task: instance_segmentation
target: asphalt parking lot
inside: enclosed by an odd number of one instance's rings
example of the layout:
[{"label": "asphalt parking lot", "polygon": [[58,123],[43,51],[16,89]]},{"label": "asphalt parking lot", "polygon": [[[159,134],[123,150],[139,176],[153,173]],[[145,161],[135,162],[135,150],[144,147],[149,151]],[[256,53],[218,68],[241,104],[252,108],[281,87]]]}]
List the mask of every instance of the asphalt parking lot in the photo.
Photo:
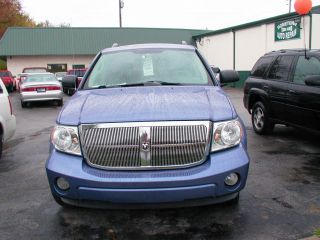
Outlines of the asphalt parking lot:
[{"label": "asphalt parking lot", "polygon": [[[246,188],[241,192],[239,206],[218,205],[178,209],[158,210],[98,210],[78,208],[64,209],[55,203],[51,195],[45,173],[45,162],[48,156],[50,130],[54,126],[56,117],[60,109],[54,104],[42,103],[26,109],[21,108],[17,93],[11,94],[15,114],[17,118],[17,129],[14,138],[5,145],[3,157],[0,161],[0,227],[1,239],[153,239],[265,239],[297,239],[312,235],[313,230],[320,227],[320,144],[319,137],[284,126],[277,126],[272,136],[265,137],[256,135],[252,130],[249,115],[242,106],[242,94],[241,90],[227,89],[228,94],[246,125],[248,137],[248,148],[251,159],[249,174]],[[69,101],[66,95],[65,102]]]}]

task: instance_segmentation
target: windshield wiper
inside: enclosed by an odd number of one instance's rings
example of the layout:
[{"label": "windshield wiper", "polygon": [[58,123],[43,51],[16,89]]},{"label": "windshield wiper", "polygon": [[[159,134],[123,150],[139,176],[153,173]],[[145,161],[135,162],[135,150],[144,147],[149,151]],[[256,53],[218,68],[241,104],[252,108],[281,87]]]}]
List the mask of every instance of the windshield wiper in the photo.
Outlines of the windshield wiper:
[{"label": "windshield wiper", "polygon": [[142,86],[146,86],[163,85],[181,85],[181,83],[176,83],[161,81],[145,81],[147,82],[130,83],[124,83],[113,85],[104,85],[96,86],[89,89],[99,89],[110,88],[125,87]]},{"label": "windshield wiper", "polygon": [[168,82],[164,81],[146,81],[148,82],[144,82],[145,84],[143,85],[181,85],[181,83]]}]

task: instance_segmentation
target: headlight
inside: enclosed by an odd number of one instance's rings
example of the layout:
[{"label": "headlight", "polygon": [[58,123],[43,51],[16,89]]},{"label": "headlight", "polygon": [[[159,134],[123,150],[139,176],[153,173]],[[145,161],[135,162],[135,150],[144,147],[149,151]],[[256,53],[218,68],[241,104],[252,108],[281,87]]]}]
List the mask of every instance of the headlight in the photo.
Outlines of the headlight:
[{"label": "headlight", "polygon": [[65,126],[57,125],[53,130],[51,135],[51,139],[52,143],[57,150],[68,153],[77,155],[81,155],[80,144],[79,140],[78,129],[77,127]]},{"label": "headlight", "polygon": [[214,123],[213,136],[212,141],[211,152],[220,150],[238,145],[240,143],[242,135],[242,128],[240,122],[237,120],[232,120],[230,121],[229,121]]}]

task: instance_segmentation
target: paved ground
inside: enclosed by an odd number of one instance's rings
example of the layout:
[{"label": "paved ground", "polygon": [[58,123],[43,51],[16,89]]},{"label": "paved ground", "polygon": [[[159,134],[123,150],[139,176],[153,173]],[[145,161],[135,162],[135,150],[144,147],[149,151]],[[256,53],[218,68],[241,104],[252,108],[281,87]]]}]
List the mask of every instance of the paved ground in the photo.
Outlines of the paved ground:
[{"label": "paved ground", "polygon": [[314,229],[320,227],[320,142],[317,137],[286,127],[276,127],[274,135],[266,137],[257,136],[252,132],[249,116],[242,106],[242,91],[228,89],[227,91],[245,123],[247,129],[251,162],[247,187],[242,191],[239,206],[228,206],[222,205],[166,210],[117,210],[63,209],[55,203],[50,194],[44,167],[48,152],[48,143],[50,130],[54,124],[56,115],[61,108],[48,104],[41,104],[29,109],[21,109],[17,96],[13,94],[14,111],[17,117],[17,131],[15,136],[5,147],[4,155],[0,162],[0,239],[153,239],[238,239],[297,239],[311,235]]}]

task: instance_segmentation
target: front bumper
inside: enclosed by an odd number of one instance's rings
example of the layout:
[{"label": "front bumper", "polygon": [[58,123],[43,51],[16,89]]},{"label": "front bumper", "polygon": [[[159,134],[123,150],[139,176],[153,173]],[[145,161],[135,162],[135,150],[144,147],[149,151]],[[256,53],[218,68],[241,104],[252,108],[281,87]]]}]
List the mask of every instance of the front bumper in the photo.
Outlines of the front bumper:
[{"label": "front bumper", "polygon": [[[67,203],[78,205],[83,202],[86,207],[90,201],[93,205],[98,206],[97,202],[116,204],[163,204],[180,203],[183,207],[185,202],[204,199],[203,200],[209,203],[208,199],[218,202],[230,200],[235,197],[240,190],[245,187],[249,165],[249,158],[244,148],[241,145],[234,148],[224,151],[214,153],[209,156],[206,162],[198,166],[184,169],[166,170],[138,171],[112,171],[102,170],[90,167],[81,157],[65,154],[57,151],[53,149],[47,161],[46,166],[47,174],[52,194],[63,199]],[[239,181],[234,187],[229,187],[224,184],[225,177],[232,172],[236,172],[239,176]],[[57,177],[63,177],[70,183],[70,189],[66,191],[61,191],[56,184]],[[201,205],[201,202],[195,201],[195,205]]]},{"label": "front bumper", "polygon": [[57,91],[47,91],[42,93],[34,92],[21,92],[20,94],[20,98],[22,102],[37,101],[47,101],[56,100],[60,100],[63,98],[63,94],[61,90]]}]

